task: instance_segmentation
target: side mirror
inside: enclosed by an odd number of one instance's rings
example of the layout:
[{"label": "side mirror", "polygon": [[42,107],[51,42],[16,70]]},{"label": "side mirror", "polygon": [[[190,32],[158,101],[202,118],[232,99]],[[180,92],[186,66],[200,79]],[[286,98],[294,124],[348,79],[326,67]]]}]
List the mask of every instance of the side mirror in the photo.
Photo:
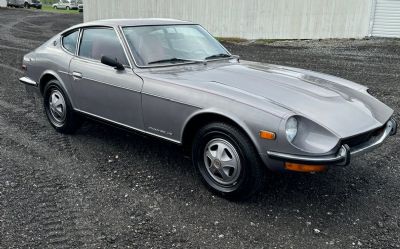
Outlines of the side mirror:
[{"label": "side mirror", "polygon": [[115,59],[109,58],[111,57],[103,56],[101,58],[101,63],[112,67],[117,70],[124,70],[125,68],[124,66]]}]

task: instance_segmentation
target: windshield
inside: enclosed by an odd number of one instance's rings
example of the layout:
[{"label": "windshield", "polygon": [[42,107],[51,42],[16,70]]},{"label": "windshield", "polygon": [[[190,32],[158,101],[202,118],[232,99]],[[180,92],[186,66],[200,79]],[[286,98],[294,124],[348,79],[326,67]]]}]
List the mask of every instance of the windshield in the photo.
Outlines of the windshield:
[{"label": "windshield", "polygon": [[127,27],[123,28],[123,30],[136,62],[140,66],[147,66],[151,65],[192,62],[228,57],[231,57],[224,47],[206,31],[200,25],[162,25],[160,26],[149,26]]}]

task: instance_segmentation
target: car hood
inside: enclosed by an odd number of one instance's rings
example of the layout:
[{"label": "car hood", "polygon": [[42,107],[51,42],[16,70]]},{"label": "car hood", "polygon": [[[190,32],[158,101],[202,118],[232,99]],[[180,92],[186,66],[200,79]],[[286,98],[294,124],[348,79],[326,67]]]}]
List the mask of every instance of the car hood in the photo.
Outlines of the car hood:
[{"label": "car hood", "polygon": [[203,82],[211,82],[225,88],[225,94],[235,90],[247,95],[263,98],[284,107],[294,113],[305,117],[326,128],[341,138],[352,136],[381,126],[393,115],[393,110],[367,93],[367,88],[359,84],[329,75],[314,72],[295,68],[251,62],[242,62],[240,63],[232,63],[214,67],[210,66],[205,70],[187,70],[173,73],[175,80]]}]

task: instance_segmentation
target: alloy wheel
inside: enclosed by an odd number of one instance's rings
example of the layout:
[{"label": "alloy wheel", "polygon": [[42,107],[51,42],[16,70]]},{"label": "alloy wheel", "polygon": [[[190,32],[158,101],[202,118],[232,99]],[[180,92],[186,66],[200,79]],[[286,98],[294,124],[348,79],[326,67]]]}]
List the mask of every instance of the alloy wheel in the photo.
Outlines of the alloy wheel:
[{"label": "alloy wheel", "polygon": [[58,124],[63,124],[65,120],[66,116],[66,103],[64,98],[62,94],[59,90],[55,89],[50,93],[49,100],[49,108],[52,119]]},{"label": "alloy wheel", "polygon": [[240,158],[238,152],[232,144],[225,140],[220,138],[215,138],[208,142],[204,150],[204,161],[207,171],[213,180],[220,184],[225,185],[230,185],[235,184],[239,177],[240,176],[241,166]]}]

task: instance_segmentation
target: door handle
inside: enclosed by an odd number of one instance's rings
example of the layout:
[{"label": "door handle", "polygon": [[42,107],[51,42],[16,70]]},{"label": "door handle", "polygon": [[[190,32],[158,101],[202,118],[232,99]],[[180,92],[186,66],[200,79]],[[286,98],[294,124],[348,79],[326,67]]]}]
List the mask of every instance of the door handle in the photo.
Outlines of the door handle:
[{"label": "door handle", "polygon": [[81,79],[82,77],[82,73],[77,72],[73,72],[72,75],[74,79]]}]

